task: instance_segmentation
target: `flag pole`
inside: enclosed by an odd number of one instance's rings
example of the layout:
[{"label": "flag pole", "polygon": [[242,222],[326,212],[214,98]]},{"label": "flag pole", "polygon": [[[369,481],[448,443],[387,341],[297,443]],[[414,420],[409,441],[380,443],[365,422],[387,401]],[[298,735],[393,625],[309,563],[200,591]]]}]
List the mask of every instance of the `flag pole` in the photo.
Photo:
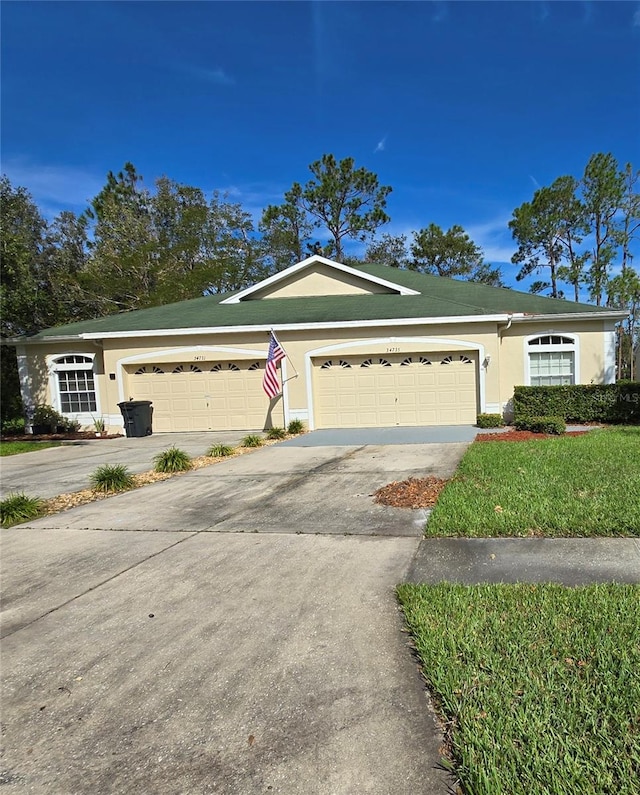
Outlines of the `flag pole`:
[{"label": "flag pole", "polygon": [[[295,367],[295,366],[286,352],[286,350],[281,347],[285,354],[286,359],[289,361],[290,365],[294,372],[294,376],[286,379],[283,383],[296,377],[299,375]],[[272,327],[269,333],[280,343]]]}]

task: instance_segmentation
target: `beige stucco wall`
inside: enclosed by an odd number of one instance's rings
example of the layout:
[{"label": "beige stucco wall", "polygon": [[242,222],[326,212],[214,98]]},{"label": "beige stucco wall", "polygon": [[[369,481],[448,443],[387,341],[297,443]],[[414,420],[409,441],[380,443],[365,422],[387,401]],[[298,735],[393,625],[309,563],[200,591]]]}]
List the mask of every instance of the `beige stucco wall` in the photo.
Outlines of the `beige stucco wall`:
[{"label": "beige stucco wall", "polygon": [[[330,358],[341,353],[346,355],[474,350],[479,363],[478,378],[478,411],[501,411],[511,398],[514,386],[526,382],[525,340],[528,335],[553,333],[578,335],[579,382],[586,383],[610,380],[606,373],[606,346],[610,341],[610,328],[600,320],[590,321],[543,323],[515,323],[507,330],[494,322],[428,325],[422,324],[357,327],[336,330],[318,329],[285,330],[276,333],[289,358],[284,363],[286,421],[296,416],[309,422],[309,399],[312,392],[310,381],[312,357]],[[133,370],[135,363],[217,361],[266,358],[269,336],[266,331],[235,333],[229,331],[216,334],[173,335],[132,339],[126,338],[110,339],[96,345],[90,342],[37,344],[23,346],[33,402],[55,403],[49,384],[45,356],[67,353],[94,354],[99,411],[111,427],[122,427],[122,422],[118,402],[131,396],[127,370]]]},{"label": "beige stucco wall", "polygon": [[346,273],[322,264],[318,264],[307,270],[303,276],[295,273],[286,278],[279,281],[275,285],[256,292],[249,300],[269,298],[301,297],[381,293],[390,292],[389,288],[378,284],[368,279],[366,280],[356,274]]}]

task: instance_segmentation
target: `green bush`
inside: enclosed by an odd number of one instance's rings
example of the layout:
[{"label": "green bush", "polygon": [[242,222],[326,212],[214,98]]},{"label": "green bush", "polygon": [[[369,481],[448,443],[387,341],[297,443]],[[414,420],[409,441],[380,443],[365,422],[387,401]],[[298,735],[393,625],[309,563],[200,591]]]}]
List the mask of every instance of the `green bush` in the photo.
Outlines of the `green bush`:
[{"label": "green bush", "polygon": [[243,447],[250,448],[255,448],[259,447],[263,445],[263,439],[261,436],[254,434],[249,434],[242,439],[241,443]]},{"label": "green bush", "polygon": [[50,405],[46,404],[39,404],[34,408],[32,418],[32,427],[46,429],[47,432],[55,433],[58,427],[63,427],[66,422],[66,418],[64,417]]},{"label": "green bush", "polygon": [[5,420],[2,425],[2,433],[9,436],[14,435],[25,435],[25,421],[23,417]]},{"label": "green bush", "polygon": [[30,497],[23,493],[12,493],[0,502],[0,517],[2,526],[7,527],[39,517],[43,512],[44,503],[42,499],[38,497]]},{"label": "green bush", "polygon": [[287,434],[285,429],[280,427],[273,427],[267,431],[267,438],[270,440],[280,440],[285,438]]},{"label": "green bush", "polygon": [[287,430],[290,435],[295,435],[300,434],[304,432],[304,424],[302,420],[294,419],[289,422]]},{"label": "green bush", "polygon": [[477,416],[476,426],[480,428],[495,428],[502,427],[504,423],[502,415],[498,414],[482,413]]},{"label": "green bush", "polygon": [[191,459],[186,452],[175,447],[176,446],[172,446],[154,457],[154,471],[161,473],[170,473],[184,471],[191,469],[192,465]]},{"label": "green bush", "polygon": [[230,456],[235,452],[235,448],[231,446],[222,443],[218,443],[211,446],[207,453],[208,456],[213,457],[226,457]]},{"label": "green bush", "polygon": [[566,425],[562,417],[544,416],[537,416],[533,417],[524,417],[513,422],[517,430],[526,430],[535,433],[553,434],[560,435],[566,432]]},{"label": "green bush", "polygon": [[640,424],[640,382],[619,382],[615,384],[582,384],[559,386],[515,386],[513,401],[514,420],[534,416],[552,416],[561,417],[568,423],[591,423],[596,422],[626,424]]},{"label": "green bush", "polygon": [[103,465],[97,468],[90,476],[90,482],[93,490],[103,492],[114,492],[123,491],[132,488],[134,484],[133,476],[125,465],[118,464],[116,465]]}]

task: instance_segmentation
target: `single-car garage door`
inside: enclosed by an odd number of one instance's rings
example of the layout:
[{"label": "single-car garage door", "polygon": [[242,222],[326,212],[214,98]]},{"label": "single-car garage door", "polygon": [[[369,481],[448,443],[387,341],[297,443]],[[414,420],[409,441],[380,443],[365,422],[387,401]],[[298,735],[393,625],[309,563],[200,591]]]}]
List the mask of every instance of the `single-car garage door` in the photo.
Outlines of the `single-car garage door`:
[{"label": "single-car garage door", "polygon": [[392,355],[369,355],[336,357],[314,360],[315,419],[317,428],[474,424],[477,416],[477,354],[473,352],[447,352]]},{"label": "single-car garage door", "polygon": [[146,364],[130,368],[128,381],[130,393],[135,400],[150,400],[153,404],[153,430],[160,432],[261,429],[269,425],[284,426],[282,401],[277,402],[269,417],[270,403],[262,387],[264,361],[240,361],[204,362]]}]

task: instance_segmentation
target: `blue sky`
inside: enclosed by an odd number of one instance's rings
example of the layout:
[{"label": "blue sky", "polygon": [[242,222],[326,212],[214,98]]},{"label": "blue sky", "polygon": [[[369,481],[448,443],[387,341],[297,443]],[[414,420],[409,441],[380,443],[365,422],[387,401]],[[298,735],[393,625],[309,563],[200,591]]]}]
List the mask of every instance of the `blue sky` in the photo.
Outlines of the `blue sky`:
[{"label": "blue sky", "polygon": [[[514,250],[507,224],[514,208],[531,198],[535,189],[566,173],[580,176],[591,153],[610,150],[619,161],[640,165],[640,2],[567,2],[2,2],[2,169],[16,185],[25,185],[48,216],[66,208],[80,212],[104,184],[106,173],[132,161],[149,186],[161,174],[206,190],[222,189],[256,216],[267,203],[278,203],[293,181],[307,181],[309,163],[330,152],[377,172],[381,183],[394,187],[388,202],[389,233],[406,233],[434,222],[444,227],[460,223],[484,249],[490,262],[508,262]],[[516,267],[508,265],[504,271],[510,283]]]}]

